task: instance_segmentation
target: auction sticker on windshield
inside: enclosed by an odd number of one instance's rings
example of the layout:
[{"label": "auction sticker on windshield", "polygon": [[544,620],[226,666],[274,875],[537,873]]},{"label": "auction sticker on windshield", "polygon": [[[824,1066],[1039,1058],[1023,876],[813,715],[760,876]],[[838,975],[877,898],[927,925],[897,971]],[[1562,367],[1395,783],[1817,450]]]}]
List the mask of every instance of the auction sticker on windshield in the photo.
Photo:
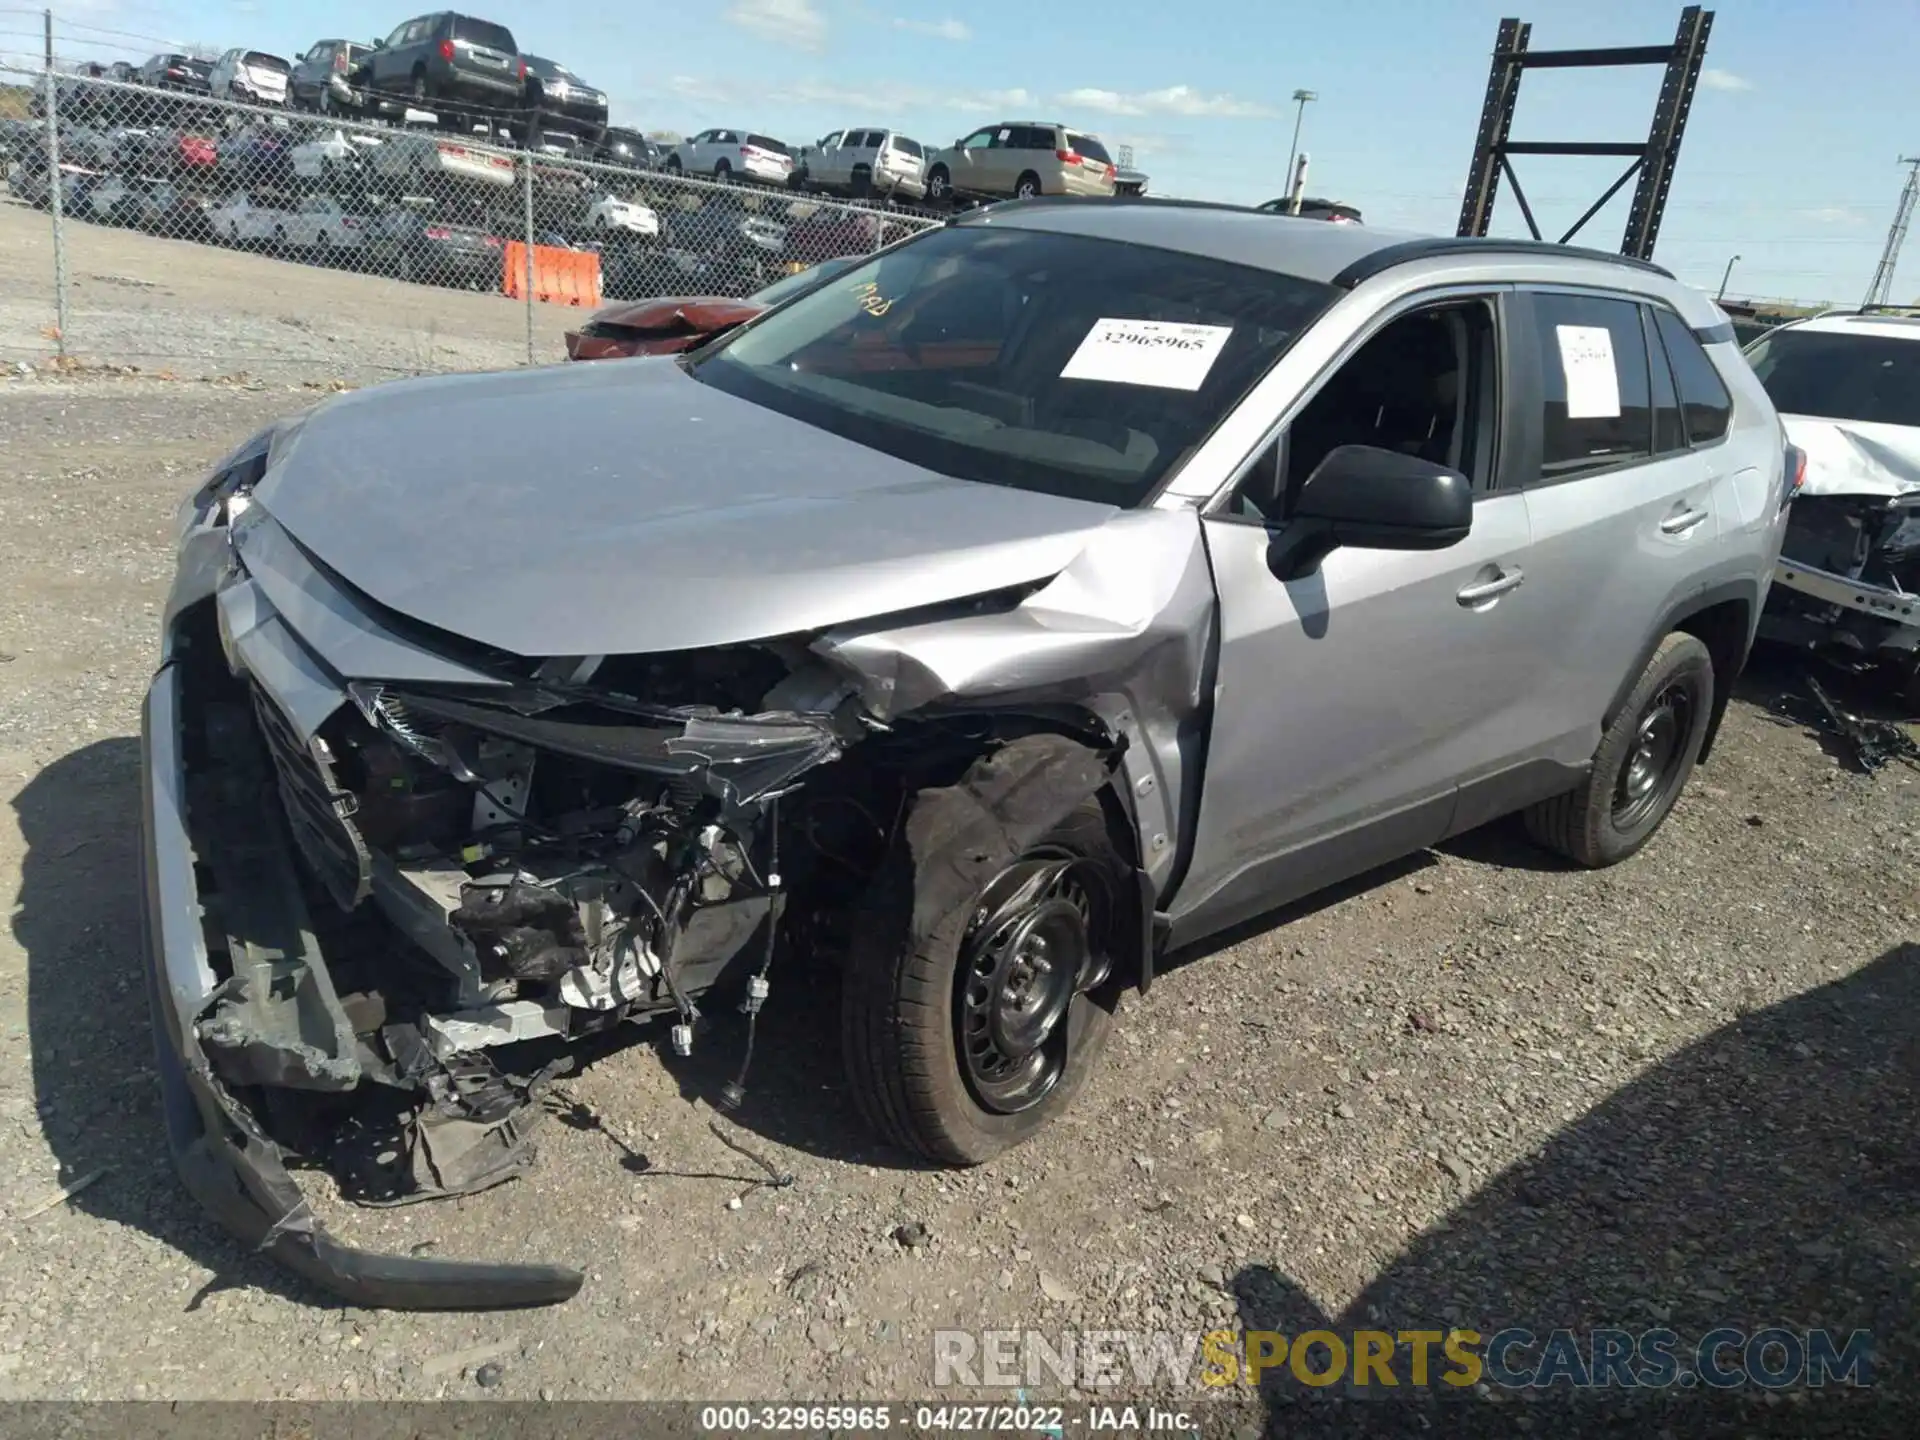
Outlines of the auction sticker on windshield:
[{"label": "auction sticker on windshield", "polygon": [[1191,391],[1198,391],[1232,331],[1232,327],[1129,319],[1104,318],[1097,321],[1061,372],[1062,378],[1099,381]]}]

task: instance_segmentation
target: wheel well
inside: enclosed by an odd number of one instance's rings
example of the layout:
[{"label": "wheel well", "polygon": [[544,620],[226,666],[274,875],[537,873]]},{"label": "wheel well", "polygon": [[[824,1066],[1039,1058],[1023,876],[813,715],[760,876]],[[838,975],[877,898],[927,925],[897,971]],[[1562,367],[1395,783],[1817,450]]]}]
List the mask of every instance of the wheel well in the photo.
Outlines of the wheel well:
[{"label": "wheel well", "polygon": [[1731,698],[1733,686],[1744,666],[1751,629],[1751,609],[1745,600],[1729,598],[1689,614],[1675,624],[1674,629],[1694,636],[1707,647],[1713,663],[1715,693],[1713,708],[1697,760],[1704,761],[1708,756]]}]

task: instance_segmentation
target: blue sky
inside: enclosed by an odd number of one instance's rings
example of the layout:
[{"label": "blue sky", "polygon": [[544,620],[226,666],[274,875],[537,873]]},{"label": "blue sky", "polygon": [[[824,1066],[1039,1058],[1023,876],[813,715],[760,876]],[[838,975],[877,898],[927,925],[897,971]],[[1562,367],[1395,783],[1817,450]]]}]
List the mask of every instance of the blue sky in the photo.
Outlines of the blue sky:
[{"label": "blue sky", "polygon": [[[1112,0],[1097,6],[1037,7],[1023,0],[546,0],[474,0],[477,11],[511,26],[524,49],[559,59],[611,93],[617,122],[682,132],[722,123],[755,127],[797,144],[843,124],[892,123],[935,145],[995,119],[1056,118],[1133,148],[1156,193],[1255,202],[1282,192],[1293,119],[1292,90],[1312,88],[1301,145],[1312,156],[1308,191],[1357,203],[1369,222],[1451,234],[1456,221],[1497,23],[1503,13],[1531,21],[1533,49],[1666,43],[1673,35],[1682,0],[1615,0],[1606,7],[1550,0],[1356,0],[1333,5],[1282,0]],[[1902,154],[1920,153],[1920,88],[1912,80],[1916,0],[1722,0],[1655,256],[1690,282],[1714,290],[1729,257],[1740,255],[1728,294],[1856,301],[1864,294],[1899,195]],[[255,46],[291,55],[320,37],[383,35],[417,10],[386,0],[72,0],[55,6],[63,59],[142,58],[162,40]],[[1644,139],[1661,73],[1653,67],[1626,72],[1536,72],[1524,78],[1512,136],[1535,140]],[[1626,162],[1523,156],[1515,162],[1543,229],[1556,239]],[[30,48],[38,17],[0,0],[0,59]],[[1631,184],[1578,237],[1617,249]],[[1896,299],[1920,299],[1920,238],[1895,281]],[[1503,187],[1495,232],[1525,233],[1509,187]]]}]

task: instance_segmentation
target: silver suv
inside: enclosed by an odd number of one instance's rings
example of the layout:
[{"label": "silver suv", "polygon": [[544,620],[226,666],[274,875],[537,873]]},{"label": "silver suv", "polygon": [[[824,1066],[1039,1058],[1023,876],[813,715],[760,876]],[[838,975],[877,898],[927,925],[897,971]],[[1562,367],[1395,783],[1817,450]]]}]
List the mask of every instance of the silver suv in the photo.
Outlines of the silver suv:
[{"label": "silver suv", "polygon": [[296,1160],[352,1166],[352,1193],[384,1200],[468,1192],[519,1172],[544,1087],[567,1047],[632,1020],[661,1019],[677,1053],[713,1049],[741,1067],[718,1100],[742,1102],[755,1018],[815,960],[839,966],[840,1037],[854,1099],[885,1138],[949,1165],[978,1163],[1033,1134],[1080,1093],[1129,990],[1150,985],[1161,956],[1342,878],[1517,810],[1538,842],[1589,867],[1624,861],[1652,837],[1712,741],[1760,616],[1784,528],[1786,451],[1780,422],[1713,304],[1652,265],[1550,245],[1415,237],[1177,201],[1040,201],[989,207],[860,260],[686,356],[399,382],[336,398],[267,430],[221,461],[182,508],[180,564],[144,717],[145,900],[172,1137],[191,1185],[241,1234],[361,1304],[536,1304],[573,1294],[579,1271],[361,1254],[326,1237],[287,1173]]},{"label": "silver suv", "polygon": [[903,196],[917,201],[926,195],[923,149],[917,140],[885,128],[854,128],[834,131],[798,152],[793,180],[796,186],[855,195]]}]

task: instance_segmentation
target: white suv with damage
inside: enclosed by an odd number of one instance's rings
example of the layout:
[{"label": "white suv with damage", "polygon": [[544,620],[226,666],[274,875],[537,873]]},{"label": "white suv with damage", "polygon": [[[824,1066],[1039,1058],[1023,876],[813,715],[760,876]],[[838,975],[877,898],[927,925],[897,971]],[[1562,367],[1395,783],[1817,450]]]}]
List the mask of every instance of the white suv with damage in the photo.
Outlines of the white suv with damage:
[{"label": "white suv with damage", "polygon": [[1780,413],[1787,438],[1806,458],[1761,634],[1853,665],[1889,670],[1910,704],[1920,705],[1920,311],[1872,309],[1824,314],[1772,330],[1748,346],[1745,354]]}]

